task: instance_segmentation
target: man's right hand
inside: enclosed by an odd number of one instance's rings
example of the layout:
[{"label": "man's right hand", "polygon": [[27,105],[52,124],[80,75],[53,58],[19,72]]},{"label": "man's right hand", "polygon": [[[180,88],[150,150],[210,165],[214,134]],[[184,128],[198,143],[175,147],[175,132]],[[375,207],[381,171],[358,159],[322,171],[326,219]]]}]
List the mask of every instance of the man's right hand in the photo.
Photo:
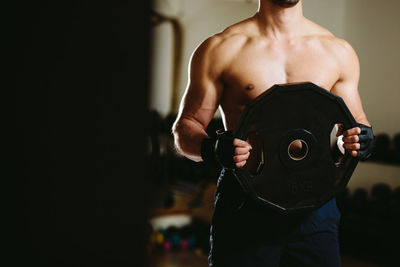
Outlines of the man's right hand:
[{"label": "man's right hand", "polygon": [[246,163],[246,162],[250,155],[250,150],[252,149],[251,145],[247,142],[237,138],[234,138],[233,144],[235,147],[233,158],[235,164],[237,168],[239,168],[243,167]]},{"label": "man's right hand", "polygon": [[203,139],[201,146],[201,154],[202,158],[205,162],[209,162],[213,164],[217,164],[227,169],[240,168],[246,164],[246,160],[249,158],[250,152],[248,152],[252,149],[251,145],[247,142],[237,138],[234,138],[231,131],[217,131],[217,135],[212,138],[207,138]]}]

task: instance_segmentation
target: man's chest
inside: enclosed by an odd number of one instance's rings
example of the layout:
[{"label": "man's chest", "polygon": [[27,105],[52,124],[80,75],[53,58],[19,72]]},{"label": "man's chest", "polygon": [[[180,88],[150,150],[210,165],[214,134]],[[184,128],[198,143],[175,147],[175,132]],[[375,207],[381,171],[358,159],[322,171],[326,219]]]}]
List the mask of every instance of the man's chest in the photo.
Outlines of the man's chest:
[{"label": "man's chest", "polygon": [[223,79],[225,87],[224,94],[225,100],[229,99],[231,103],[244,104],[257,96],[275,84],[279,84],[303,82],[312,82],[325,89],[330,90],[338,80],[341,75],[334,57],[322,49],[293,49],[245,49],[240,53],[235,58],[224,72]]}]

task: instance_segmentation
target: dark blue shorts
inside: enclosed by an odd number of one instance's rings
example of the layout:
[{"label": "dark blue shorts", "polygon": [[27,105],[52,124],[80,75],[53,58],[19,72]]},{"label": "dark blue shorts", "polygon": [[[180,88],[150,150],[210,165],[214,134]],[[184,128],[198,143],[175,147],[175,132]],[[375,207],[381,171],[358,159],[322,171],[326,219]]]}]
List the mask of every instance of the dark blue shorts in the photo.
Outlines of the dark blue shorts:
[{"label": "dark blue shorts", "polygon": [[317,210],[303,214],[289,215],[281,215],[246,198],[235,177],[230,171],[223,170],[218,180],[214,214],[211,227],[209,265],[215,267],[234,267],[301,266],[314,266],[335,267],[340,266],[340,259],[338,239],[338,226],[340,219],[340,213],[337,207],[335,198]]}]

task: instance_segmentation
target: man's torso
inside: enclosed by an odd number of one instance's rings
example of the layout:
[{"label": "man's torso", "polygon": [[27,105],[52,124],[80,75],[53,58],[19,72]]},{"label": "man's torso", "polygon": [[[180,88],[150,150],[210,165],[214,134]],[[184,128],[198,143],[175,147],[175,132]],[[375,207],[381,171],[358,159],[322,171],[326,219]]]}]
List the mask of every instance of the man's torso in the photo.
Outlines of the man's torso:
[{"label": "man's torso", "polygon": [[221,57],[226,56],[230,60],[225,60],[225,64],[221,65],[221,73],[220,78],[223,85],[223,91],[220,103],[223,120],[227,129],[234,129],[246,104],[266,90],[275,84],[281,84],[303,82],[312,82],[330,91],[340,78],[340,70],[336,54],[340,45],[340,41],[327,31],[314,24],[310,24],[303,34],[289,38],[277,39],[253,33],[255,27],[246,21],[243,25],[239,23],[221,34],[219,48]]}]

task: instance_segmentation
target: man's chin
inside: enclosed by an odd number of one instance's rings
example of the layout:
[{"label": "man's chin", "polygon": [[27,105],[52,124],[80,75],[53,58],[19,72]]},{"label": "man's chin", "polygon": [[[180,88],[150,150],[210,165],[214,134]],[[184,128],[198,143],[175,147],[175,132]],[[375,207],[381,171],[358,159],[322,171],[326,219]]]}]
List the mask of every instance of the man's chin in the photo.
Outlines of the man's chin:
[{"label": "man's chin", "polygon": [[287,7],[292,7],[296,5],[301,0],[272,0],[273,3],[279,6],[289,8]]}]

